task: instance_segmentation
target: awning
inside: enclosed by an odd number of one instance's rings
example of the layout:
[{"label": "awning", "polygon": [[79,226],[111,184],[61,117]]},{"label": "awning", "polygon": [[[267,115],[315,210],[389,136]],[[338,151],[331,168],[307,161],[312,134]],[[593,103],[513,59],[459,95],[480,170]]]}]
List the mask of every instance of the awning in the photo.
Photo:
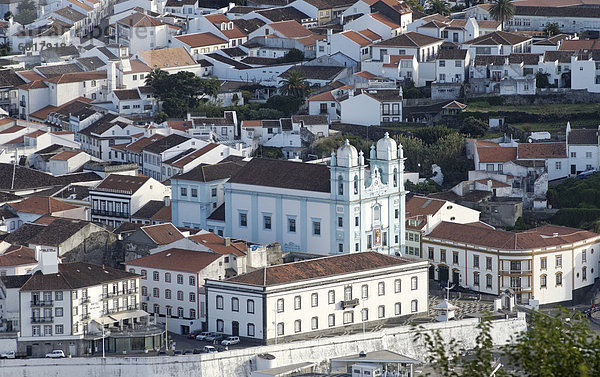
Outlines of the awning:
[{"label": "awning", "polygon": [[137,318],[149,316],[149,314],[142,310],[134,310],[130,311],[116,313],[114,313],[105,316],[99,319],[101,324],[103,319],[105,323],[114,322],[120,322],[120,320]]}]

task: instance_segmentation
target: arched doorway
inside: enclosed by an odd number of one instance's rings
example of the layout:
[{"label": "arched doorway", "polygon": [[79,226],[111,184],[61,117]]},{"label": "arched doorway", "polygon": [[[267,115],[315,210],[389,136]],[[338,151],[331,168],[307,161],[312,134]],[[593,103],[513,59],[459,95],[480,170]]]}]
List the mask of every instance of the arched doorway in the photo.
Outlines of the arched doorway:
[{"label": "arched doorway", "polygon": [[458,285],[460,285],[460,271],[458,270],[453,270],[452,277],[452,283]]},{"label": "arched doorway", "polygon": [[443,281],[448,281],[449,279],[449,269],[447,266],[443,265],[439,265],[438,268],[438,280]]},{"label": "arched doorway", "polygon": [[431,265],[429,268],[429,279],[434,280],[435,280],[435,266]]},{"label": "arched doorway", "polygon": [[239,336],[239,322],[235,321],[233,321],[232,324],[232,336]]}]

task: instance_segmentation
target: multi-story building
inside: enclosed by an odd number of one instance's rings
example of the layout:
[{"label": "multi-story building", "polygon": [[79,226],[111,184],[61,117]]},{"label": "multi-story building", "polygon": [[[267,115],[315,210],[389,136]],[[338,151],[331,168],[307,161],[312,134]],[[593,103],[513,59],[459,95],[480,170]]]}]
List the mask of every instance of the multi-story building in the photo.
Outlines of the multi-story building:
[{"label": "multi-story building", "polygon": [[427,262],[385,255],[373,252],[351,254],[326,257],[268,267],[222,281],[207,279],[205,285],[207,301],[208,330],[222,332],[265,344],[313,335],[324,334],[329,330],[337,328],[359,328],[365,323],[396,321],[401,317],[427,312],[428,301]]},{"label": "multi-story building", "polygon": [[548,225],[516,233],[499,230],[484,224],[460,224],[443,221],[423,237],[423,251],[430,261],[429,278],[453,283],[483,293],[498,295],[508,289],[512,290],[516,295],[517,302],[526,304],[535,299],[540,305],[564,302],[576,302],[581,299],[598,276],[598,266],[600,250],[600,235],[588,231],[552,225]]},{"label": "multi-story building", "polygon": [[111,226],[117,227],[123,222],[131,221],[132,214],[136,213],[140,209],[148,202],[152,200],[162,200],[170,195],[169,188],[161,183],[152,178],[148,177],[111,174],[89,191],[90,196],[91,214],[92,221],[107,224]]},{"label": "multi-story building", "polygon": [[186,334],[195,330],[201,330],[206,319],[205,299],[203,285],[205,279],[222,279],[226,277],[224,258],[230,258],[218,253],[172,248],[124,263],[127,271],[141,275],[142,310],[155,314],[163,322],[167,321],[168,330],[181,334]]},{"label": "multi-story building", "polygon": [[[102,345],[102,328],[112,326],[130,326],[149,314],[139,310],[140,296],[140,277],[135,274],[111,268],[80,262],[57,264],[54,252],[40,251],[41,255],[40,269],[33,274],[24,282],[19,291],[19,327],[18,350],[32,356],[41,356],[55,349],[63,350],[65,354],[80,355],[101,351]],[[107,340],[104,348],[109,352],[116,352],[115,343]],[[44,254],[49,254],[49,260],[54,258],[54,263],[47,263]],[[153,347],[159,347],[159,342]]]},{"label": "multi-story building", "polygon": [[208,229],[207,221],[208,217],[220,207],[224,203],[225,197],[225,192],[224,187],[229,178],[238,172],[247,162],[240,160],[238,161],[228,161],[219,163],[212,165],[202,165],[198,166],[186,173],[175,176],[171,178],[171,188],[173,193],[172,208],[172,221],[176,226],[192,228]]},{"label": "multi-story building", "polygon": [[225,184],[225,235],[262,244],[279,242],[284,250],[292,250],[323,254],[333,254],[375,250],[390,254],[404,252],[405,202],[403,149],[387,134],[370,150],[370,170],[366,166],[363,152],[359,153],[348,141],[333,154],[329,166],[316,164],[254,158]]}]

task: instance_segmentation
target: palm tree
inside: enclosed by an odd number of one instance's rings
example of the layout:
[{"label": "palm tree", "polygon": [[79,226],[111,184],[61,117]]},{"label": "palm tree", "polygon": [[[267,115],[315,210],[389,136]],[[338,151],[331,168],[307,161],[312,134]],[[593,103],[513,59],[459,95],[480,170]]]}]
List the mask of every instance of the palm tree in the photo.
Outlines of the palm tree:
[{"label": "palm tree", "polygon": [[146,76],[145,81],[145,85],[149,86],[153,86],[155,83],[169,75],[169,73],[160,69],[156,68],[158,69],[154,69]]},{"label": "palm tree", "polygon": [[496,0],[489,9],[489,13],[492,18],[497,21],[501,23],[501,27],[503,31],[504,23],[509,21],[515,14],[515,7],[511,0]]},{"label": "palm tree", "polygon": [[439,14],[443,16],[446,16],[450,14],[450,7],[449,3],[444,0],[433,0],[429,2],[429,6],[427,9],[427,13],[430,14]]},{"label": "palm tree", "polygon": [[309,84],[302,73],[299,71],[294,69],[287,73],[282,81],[282,85],[280,89],[282,94],[299,98],[303,98],[307,95],[309,88]]}]

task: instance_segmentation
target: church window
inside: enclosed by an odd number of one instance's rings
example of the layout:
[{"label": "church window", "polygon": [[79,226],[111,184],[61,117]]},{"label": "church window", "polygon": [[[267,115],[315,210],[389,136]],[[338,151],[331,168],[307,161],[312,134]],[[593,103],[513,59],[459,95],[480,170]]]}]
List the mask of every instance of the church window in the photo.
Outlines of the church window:
[{"label": "church window", "polygon": [[394,169],[393,178],[393,186],[396,187],[398,186],[398,180],[397,173],[397,169]]},{"label": "church window", "polygon": [[339,195],[343,195],[344,194],[344,190],[343,177],[340,175],[338,178],[338,193]]},{"label": "church window", "polygon": [[376,205],[378,206],[373,207],[373,220],[376,221],[380,221],[380,206]]},{"label": "church window", "polygon": [[358,186],[359,188],[358,181],[358,176],[355,175],[354,178],[354,194],[358,194]]}]

